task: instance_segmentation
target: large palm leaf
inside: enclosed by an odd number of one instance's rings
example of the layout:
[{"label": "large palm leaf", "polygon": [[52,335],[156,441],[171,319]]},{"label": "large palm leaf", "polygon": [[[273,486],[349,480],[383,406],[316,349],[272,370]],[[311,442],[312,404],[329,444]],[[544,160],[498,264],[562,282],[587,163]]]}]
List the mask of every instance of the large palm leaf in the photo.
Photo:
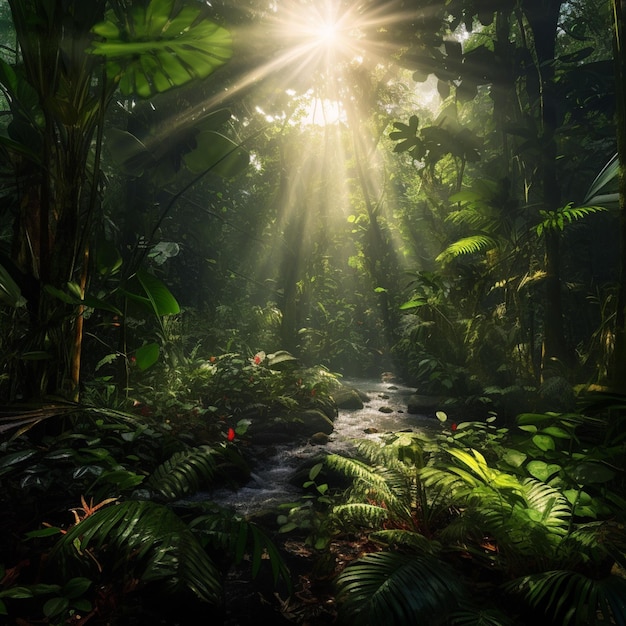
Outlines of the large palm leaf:
[{"label": "large palm leaf", "polygon": [[216,471],[216,451],[209,446],[203,445],[191,449],[175,452],[170,458],[155,469],[148,481],[148,486],[169,500],[174,500],[196,493],[203,484],[208,484],[214,476]]},{"label": "large palm leaf", "polygon": [[190,528],[168,507],[148,501],[128,501],[120,504],[99,509],[68,530],[54,548],[50,556],[50,563],[57,566],[65,574],[97,575],[94,569],[101,570],[112,579],[130,576],[144,583],[159,581],[164,583],[168,590],[175,592],[187,589],[206,602],[216,604],[220,601],[221,585],[220,573]]},{"label": "large palm leaf", "polygon": [[399,626],[423,623],[432,626],[444,622],[447,615],[464,593],[463,585],[450,568],[443,562],[429,555],[410,556],[391,552],[370,553],[347,566],[336,580],[338,591],[337,598],[340,614],[348,623],[364,626]]},{"label": "large palm leaf", "polygon": [[531,606],[539,610],[550,619],[551,624],[561,624],[565,626],[592,626],[598,624],[615,624],[619,626],[626,626],[626,580],[617,576],[609,576],[603,579],[596,580],[577,572],[558,570],[528,576],[512,581],[504,587],[507,591],[523,596]]}]

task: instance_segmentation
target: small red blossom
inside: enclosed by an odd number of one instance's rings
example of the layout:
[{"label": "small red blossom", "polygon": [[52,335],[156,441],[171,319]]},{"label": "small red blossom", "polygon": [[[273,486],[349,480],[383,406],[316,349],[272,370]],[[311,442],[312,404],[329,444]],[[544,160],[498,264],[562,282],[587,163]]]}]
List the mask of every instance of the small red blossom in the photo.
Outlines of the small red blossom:
[{"label": "small red blossom", "polygon": [[451,426],[451,430],[452,432],[456,431],[458,427],[456,423],[452,423]]},{"label": "small red blossom", "polygon": [[231,427],[229,427],[227,435],[227,439],[230,443],[231,442],[235,439],[236,434],[234,429]]},{"label": "small red blossom", "polygon": [[216,358],[215,356],[211,356],[209,359],[210,363],[215,363],[217,359]]},{"label": "small red blossom", "polygon": [[136,363],[136,356],[131,356],[130,358],[130,362],[132,363]]}]

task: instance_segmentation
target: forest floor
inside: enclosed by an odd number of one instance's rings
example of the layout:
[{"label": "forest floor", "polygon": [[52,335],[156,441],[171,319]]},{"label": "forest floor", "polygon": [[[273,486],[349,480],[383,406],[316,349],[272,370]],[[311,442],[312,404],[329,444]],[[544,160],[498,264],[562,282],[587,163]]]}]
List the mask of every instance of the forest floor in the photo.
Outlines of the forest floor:
[{"label": "forest floor", "polygon": [[283,539],[274,539],[291,573],[292,590],[291,594],[285,585],[274,586],[268,569],[256,578],[252,579],[250,565],[245,562],[231,569],[226,584],[225,615],[224,626],[249,626],[268,623],[278,626],[298,624],[304,626],[326,626],[338,623],[337,609],[333,579],[348,563],[364,554],[379,549],[370,543],[365,543],[354,537],[333,540],[323,552],[307,546],[304,540],[287,536]]}]

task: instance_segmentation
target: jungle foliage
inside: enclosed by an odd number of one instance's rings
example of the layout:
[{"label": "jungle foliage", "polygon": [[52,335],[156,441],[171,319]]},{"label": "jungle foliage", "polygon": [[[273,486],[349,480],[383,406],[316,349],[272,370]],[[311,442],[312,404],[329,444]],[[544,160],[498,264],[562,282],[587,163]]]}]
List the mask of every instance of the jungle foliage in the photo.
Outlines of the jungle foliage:
[{"label": "jungle foliage", "polygon": [[[290,432],[307,414],[325,424],[336,412],[332,394],[342,376],[377,376],[388,370],[424,394],[448,398],[459,422],[434,441],[407,432],[359,444],[356,458],[330,457],[309,472],[307,499],[280,518],[282,531],[305,530],[307,546],[324,553],[332,536],[358,536],[378,547],[337,574],[337,603],[347,623],[501,624],[541,621],[566,624],[624,623],[624,412],[626,333],[624,17],[620,0],[576,2],[529,0],[372,0],[336,3],[352,20],[350,56],[341,48],[289,66],[299,35],[277,36],[276,20],[315,3],[173,0],[7,0],[0,4],[0,462],[1,494],[0,615],[52,624],[161,618],[160,595],[191,605],[222,607],[224,580],[231,565],[249,562],[255,579],[269,567],[271,583],[291,592],[290,574],[271,536],[258,524],[193,496],[220,483],[236,486],[250,474],[249,441]],[[337,120],[320,126],[310,116],[330,101],[342,112]],[[326,471],[344,476],[343,500]]]}]

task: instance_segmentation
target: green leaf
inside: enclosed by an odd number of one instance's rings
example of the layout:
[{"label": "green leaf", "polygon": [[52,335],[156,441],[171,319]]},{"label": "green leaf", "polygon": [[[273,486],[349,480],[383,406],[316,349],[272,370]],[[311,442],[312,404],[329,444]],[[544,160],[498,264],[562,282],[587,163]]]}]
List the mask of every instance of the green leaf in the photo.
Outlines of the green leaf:
[{"label": "green leaf", "polygon": [[400,310],[406,310],[423,306],[423,305],[427,304],[427,300],[423,299],[414,299],[401,304],[399,307]]},{"label": "green leaf", "polygon": [[560,466],[556,464],[549,464],[540,460],[533,460],[528,463],[527,468],[528,472],[534,477],[544,482],[547,482],[549,478],[561,470]]},{"label": "green leaf", "polygon": [[109,9],[104,20],[91,30],[100,39],[92,44],[89,53],[106,57],[108,78],[119,81],[120,91],[125,95],[135,94],[146,98],[197,79],[205,78],[229,60],[232,55],[232,37],[226,29],[204,18],[202,4],[186,5],[175,0],[153,0],[145,7],[135,3],[131,11],[124,12],[124,22],[119,21],[115,11]]},{"label": "green leaf", "polygon": [[196,138],[196,148],[183,157],[185,164],[192,173],[199,173],[211,171],[225,178],[233,177],[241,172],[249,165],[250,157],[249,153],[240,146],[225,136],[215,131],[205,131],[198,134]]},{"label": "green leaf", "polygon": [[137,271],[137,277],[143,288],[151,304],[154,311],[157,316],[174,315],[180,313],[180,307],[177,301],[169,290],[161,280],[144,270]]},{"label": "green leaf", "polygon": [[18,587],[13,587],[6,590],[0,591],[0,597],[18,599],[26,599],[34,597],[34,593],[29,587],[21,586],[16,586]]},{"label": "green leaf", "polygon": [[556,438],[563,439],[571,439],[572,437],[571,433],[560,427],[554,426],[550,426],[545,428],[540,431],[541,433],[549,435]]},{"label": "green leaf", "polygon": [[553,438],[547,435],[541,434],[535,434],[532,438],[533,443],[541,450],[544,451],[555,450],[555,443]]},{"label": "green leaf", "polygon": [[70,605],[70,601],[66,598],[50,598],[43,606],[43,614],[47,617],[54,617],[64,612],[68,609]]},{"label": "green leaf", "polygon": [[142,370],[146,370],[157,362],[160,354],[160,346],[156,343],[150,343],[142,346],[135,351],[135,355],[137,366]]},{"label": "green leaf", "polygon": [[526,454],[520,451],[513,449],[507,449],[503,456],[503,460],[508,464],[513,467],[521,467],[527,458]]},{"label": "green leaf", "polygon": [[71,599],[82,597],[92,584],[90,579],[83,577],[76,577],[69,580],[64,586],[62,590],[63,597],[64,596]]},{"label": "green leaf", "polygon": [[589,461],[585,461],[575,466],[572,476],[577,483],[578,484],[585,485],[601,483],[610,481],[616,476],[615,471],[606,465],[598,462]]},{"label": "green leaf", "polygon": [[55,535],[61,534],[62,532],[61,528],[55,527],[46,527],[39,530],[32,531],[28,532],[25,536],[30,539],[31,538],[38,538],[47,537]]},{"label": "green leaf", "polygon": [[319,474],[323,467],[323,463],[316,463],[309,471],[309,480],[314,481]]}]

